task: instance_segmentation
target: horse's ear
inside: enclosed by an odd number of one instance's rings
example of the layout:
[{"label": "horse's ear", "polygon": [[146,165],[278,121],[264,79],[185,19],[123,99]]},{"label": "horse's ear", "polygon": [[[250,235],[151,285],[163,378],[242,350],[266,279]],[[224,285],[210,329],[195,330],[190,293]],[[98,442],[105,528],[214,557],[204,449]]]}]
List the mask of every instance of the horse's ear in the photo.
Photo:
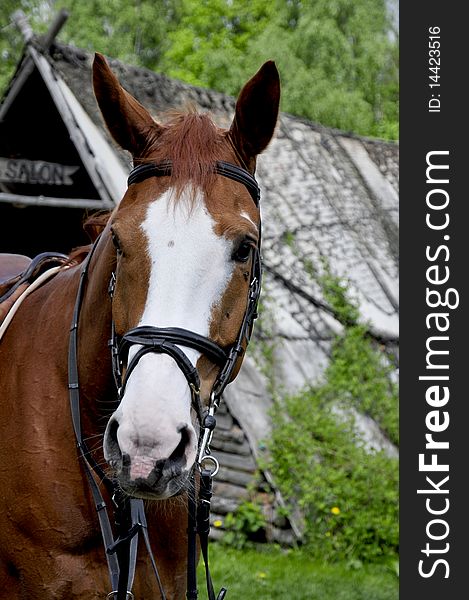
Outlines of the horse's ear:
[{"label": "horse's ear", "polygon": [[273,61],[267,61],[259,70],[245,85],[241,91],[236,104],[235,115],[230,130],[232,141],[248,167],[253,167],[255,163],[255,157],[264,150],[272,138],[276,124],[278,115],[280,95],[280,81],[278,71]]},{"label": "horse's ear", "polygon": [[160,132],[161,128],[153,119],[147,110],[130,94],[122,88],[103,55],[96,52],[93,64],[93,85],[96,98],[106,124],[113,137],[120,146],[130,152],[135,157],[139,157],[148,145],[149,140],[154,139]]}]

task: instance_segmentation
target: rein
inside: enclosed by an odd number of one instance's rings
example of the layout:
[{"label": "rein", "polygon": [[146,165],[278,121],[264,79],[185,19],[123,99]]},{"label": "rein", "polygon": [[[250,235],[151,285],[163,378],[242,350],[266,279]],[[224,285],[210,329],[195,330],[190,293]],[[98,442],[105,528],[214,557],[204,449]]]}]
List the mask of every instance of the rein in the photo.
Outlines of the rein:
[{"label": "rein", "polygon": [[[196,600],[198,595],[196,574],[197,560],[197,534],[205,566],[208,600],[223,600],[226,594],[225,587],[215,596],[208,564],[208,539],[210,528],[210,502],[212,494],[212,479],[219,470],[218,460],[211,455],[210,444],[216,424],[215,416],[224,390],[231,379],[237,362],[243,354],[251,336],[254,321],[257,316],[257,306],[260,292],[262,269],[259,246],[254,248],[246,310],[236,342],[227,350],[209,339],[186,329],[142,326],[131,329],[122,336],[117,336],[113,321],[110,343],[113,373],[120,402],[123,396],[129,376],[143,356],[148,353],[165,353],[172,357],[184,375],[191,390],[191,401],[200,426],[197,456],[195,464],[200,476],[197,500],[188,493],[188,537],[187,600]],[[89,266],[97,245],[96,241],[83,264],[75,304],[70,332],[68,367],[70,408],[77,445],[91,490],[100,525],[112,589],[107,598],[111,600],[133,600],[132,590],[137,558],[138,533],[142,533],[162,599],[166,598],[151,548],[144,509],[143,500],[131,498],[124,493],[116,479],[110,479],[93,457],[82,436],[80,412],[80,392],[78,372],[78,332],[79,318]],[[205,410],[200,397],[200,376],[180,346],[191,348],[199,351],[221,368],[211,392],[209,406]],[[213,167],[216,173],[244,185],[258,207],[260,200],[260,190],[254,177],[244,169],[223,161],[217,161]],[[170,176],[172,167],[170,160],[155,164],[141,164],[131,171],[128,178],[128,186],[152,177]],[[104,485],[114,504],[115,538],[108,514],[107,507],[93,472]],[[108,290],[112,301],[116,278],[113,272]],[[133,345],[140,345],[139,349],[128,364],[129,349]],[[195,468],[191,475],[191,484],[195,490]],[[121,375],[125,366],[125,376]]]}]

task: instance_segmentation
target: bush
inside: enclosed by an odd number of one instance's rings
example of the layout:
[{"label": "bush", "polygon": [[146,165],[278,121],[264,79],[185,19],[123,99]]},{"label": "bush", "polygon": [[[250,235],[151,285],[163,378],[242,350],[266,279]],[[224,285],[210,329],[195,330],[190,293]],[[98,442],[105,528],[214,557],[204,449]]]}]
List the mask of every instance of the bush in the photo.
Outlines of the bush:
[{"label": "bush", "polygon": [[270,449],[272,457],[271,470],[287,502],[293,505],[298,505],[305,517],[305,544],[315,558],[327,560],[341,560],[373,562],[384,557],[395,557],[398,550],[398,461],[387,457],[383,452],[373,452],[366,449],[356,433],[352,415],[338,415],[331,411],[331,403],[325,400],[320,389],[309,389],[298,395],[286,399],[283,406],[277,405],[273,415],[275,424]]},{"label": "bush", "polygon": [[249,546],[251,542],[260,541],[265,541],[265,534],[266,520],[261,508],[258,504],[250,501],[246,501],[238,506],[235,512],[227,515],[225,523],[226,532],[222,539],[224,544],[240,549]]},{"label": "bush", "polygon": [[336,276],[331,273],[329,266],[325,260],[323,264],[324,273],[317,277],[323,289],[324,295],[337,319],[344,327],[343,335],[337,337],[333,343],[330,363],[326,373],[326,383],[321,393],[337,403],[341,403],[344,408],[352,407],[373,419],[394,444],[399,444],[398,403],[398,385],[392,381],[392,365],[388,356],[369,334],[367,326],[358,322],[359,316],[358,306],[349,297],[347,286]]},{"label": "bush", "polygon": [[396,557],[398,550],[398,462],[381,451],[374,451],[366,447],[357,430],[354,415],[364,413],[374,419],[393,442],[398,444],[398,413],[397,386],[391,380],[392,369],[387,356],[373,340],[365,325],[358,323],[358,307],[348,298],[347,287],[324,265],[324,274],[316,277],[321,282],[325,298],[336,317],[343,325],[344,331],[333,343],[330,363],[325,373],[325,380],[322,385],[305,389],[302,393],[277,402],[273,412],[273,431],[269,446],[271,457],[269,468],[286,500],[291,506],[299,507],[305,518],[305,545],[314,558],[328,560],[348,559],[350,566]]}]

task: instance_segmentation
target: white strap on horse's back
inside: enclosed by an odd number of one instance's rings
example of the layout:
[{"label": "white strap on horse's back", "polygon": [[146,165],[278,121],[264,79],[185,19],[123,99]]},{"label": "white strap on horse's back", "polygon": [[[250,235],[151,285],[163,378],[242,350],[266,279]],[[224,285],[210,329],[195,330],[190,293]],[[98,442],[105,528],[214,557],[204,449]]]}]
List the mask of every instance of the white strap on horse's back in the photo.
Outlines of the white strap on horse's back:
[{"label": "white strap on horse's back", "polygon": [[14,316],[25,299],[25,298],[39,287],[46,281],[53,276],[65,266],[61,265],[49,269],[42,274],[26,288],[16,300],[9,311],[0,327],[0,341],[3,336]]}]

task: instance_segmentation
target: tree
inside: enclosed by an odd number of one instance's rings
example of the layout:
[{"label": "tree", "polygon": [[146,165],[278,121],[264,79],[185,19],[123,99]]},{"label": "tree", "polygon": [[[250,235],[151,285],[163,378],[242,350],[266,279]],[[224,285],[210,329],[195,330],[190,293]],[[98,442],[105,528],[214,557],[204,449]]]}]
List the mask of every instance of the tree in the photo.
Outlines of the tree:
[{"label": "tree", "polygon": [[2,0],[2,9],[0,12],[0,98],[1,98],[20,58],[24,43],[22,36],[15,25],[11,20],[13,13],[20,9],[27,13],[34,28],[35,33],[44,33],[49,25],[51,16],[48,2],[41,2],[41,0]]},{"label": "tree", "polygon": [[71,14],[69,21],[59,37],[66,42],[90,51],[99,51],[113,58],[118,58],[124,62],[152,68],[157,68],[166,49],[166,36],[168,28],[174,27],[177,17],[178,0],[139,0],[133,3],[126,0],[90,0],[86,2],[79,0],[57,0],[53,3],[56,10],[63,7],[68,8]]},{"label": "tree", "polygon": [[398,69],[396,40],[390,35],[391,25],[384,0],[318,0],[307,2],[296,0],[278,0],[274,2],[263,0],[238,0],[234,3],[223,0],[182,0],[177,28],[168,32],[170,43],[159,65],[170,75],[197,84],[235,94],[244,80],[264,61],[273,58],[278,64],[282,76],[283,110],[338,128],[364,134],[396,138],[397,134]]},{"label": "tree", "polygon": [[0,19],[0,50],[3,60],[0,66],[0,91],[5,88],[21,55],[24,41],[10,19],[12,14],[19,9],[25,12],[35,33],[40,34],[45,32],[56,14],[61,8],[65,8],[71,13],[66,25],[59,34],[59,39],[65,42],[90,51],[98,51],[126,62],[156,69],[166,48],[165,43],[168,25],[176,19],[178,0],[140,0],[132,4],[127,0],[90,0],[86,2],[79,0],[4,0]]},{"label": "tree", "polygon": [[4,60],[0,68],[0,85],[4,87],[20,54],[21,40],[5,19],[18,7],[29,13],[33,30],[41,32],[61,7],[68,7],[72,16],[58,38],[91,51],[97,50],[126,62],[147,67],[188,82],[236,95],[244,81],[267,59],[276,59],[282,78],[282,110],[334,127],[362,134],[395,139],[398,132],[398,60],[397,41],[386,5],[386,0],[250,0],[137,0],[133,3],[123,0],[5,0],[2,13],[0,51]]}]

